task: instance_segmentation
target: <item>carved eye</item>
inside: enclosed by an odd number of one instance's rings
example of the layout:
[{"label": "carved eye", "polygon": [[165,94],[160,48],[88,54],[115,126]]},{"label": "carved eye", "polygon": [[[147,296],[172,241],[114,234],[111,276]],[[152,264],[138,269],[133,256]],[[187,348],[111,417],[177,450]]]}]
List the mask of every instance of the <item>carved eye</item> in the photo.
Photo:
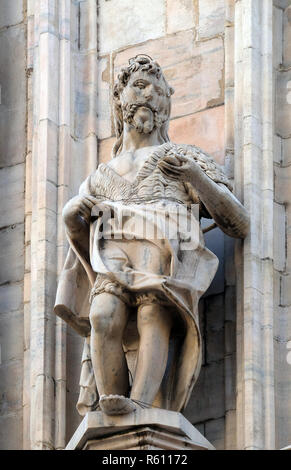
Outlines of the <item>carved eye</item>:
[{"label": "carved eye", "polygon": [[137,82],[136,83],[135,81],[134,86],[140,89],[144,89],[146,85],[145,84],[144,82],[140,81]]},{"label": "carved eye", "polygon": [[164,96],[164,93],[162,89],[158,87],[157,89],[156,87],[157,94],[160,96]]}]

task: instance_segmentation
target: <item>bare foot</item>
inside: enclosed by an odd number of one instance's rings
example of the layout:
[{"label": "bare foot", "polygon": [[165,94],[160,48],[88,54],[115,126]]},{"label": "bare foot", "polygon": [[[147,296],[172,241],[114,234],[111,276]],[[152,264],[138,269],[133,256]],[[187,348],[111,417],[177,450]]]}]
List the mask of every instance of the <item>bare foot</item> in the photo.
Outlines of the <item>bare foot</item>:
[{"label": "bare foot", "polygon": [[137,407],[133,401],[121,395],[101,395],[99,401],[99,405],[101,409],[105,414],[110,415],[116,415],[127,414],[133,412]]}]

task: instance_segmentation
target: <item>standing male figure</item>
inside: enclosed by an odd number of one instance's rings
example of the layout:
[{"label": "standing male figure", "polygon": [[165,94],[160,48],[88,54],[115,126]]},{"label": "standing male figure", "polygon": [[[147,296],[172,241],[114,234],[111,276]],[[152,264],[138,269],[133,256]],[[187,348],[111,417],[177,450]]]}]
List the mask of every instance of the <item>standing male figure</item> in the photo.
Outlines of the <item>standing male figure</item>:
[{"label": "standing male figure", "polygon": [[[63,215],[70,248],[58,288],[55,312],[86,338],[82,363],[81,386],[78,408],[82,414],[99,406],[107,414],[131,413],[138,406],[155,406],[180,411],[185,407],[201,366],[201,342],[198,319],[198,300],[209,286],[217,270],[218,259],[205,247],[200,225],[195,244],[187,250],[183,249],[186,234],[171,214],[185,208],[186,218],[191,219],[191,204],[199,205],[199,216],[212,218],[223,231],[233,237],[244,238],[248,230],[248,217],[244,208],[232,194],[229,181],[212,158],[196,147],[170,143],[168,135],[172,89],[168,84],[159,65],[148,56],[140,55],[132,59],[119,75],[114,90],[114,112],[117,141],[113,149],[113,159],[106,165],[102,164],[81,185],[79,195],[69,201],[64,208]],[[116,215],[121,223],[119,237],[106,236],[102,217],[92,217],[92,208],[102,209]],[[138,220],[155,229],[159,236],[150,236],[140,232]],[[175,228],[177,236],[172,238],[164,229],[165,217],[171,228]]]}]

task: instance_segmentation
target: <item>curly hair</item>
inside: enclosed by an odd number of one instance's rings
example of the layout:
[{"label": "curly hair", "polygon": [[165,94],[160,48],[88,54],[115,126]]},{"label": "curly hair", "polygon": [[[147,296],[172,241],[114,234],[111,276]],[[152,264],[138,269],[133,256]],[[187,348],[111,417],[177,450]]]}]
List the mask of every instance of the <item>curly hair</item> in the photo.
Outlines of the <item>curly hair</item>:
[{"label": "curly hair", "polygon": [[[149,56],[145,54],[141,54],[129,59],[129,65],[122,68],[114,85],[113,96],[113,106],[114,122],[116,137],[116,141],[112,150],[112,157],[117,156],[120,152],[122,147],[123,129],[124,125],[123,118],[123,114],[120,100],[120,96],[123,90],[127,85],[131,76],[134,72],[141,71],[154,75],[158,79],[162,78],[166,86],[166,92],[168,99],[174,93],[174,89],[168,84],[162,72],[160,65]],[[164,142],[169,142],[168,131],[168,122],[165,122],[160,129],[161,137]]]}]

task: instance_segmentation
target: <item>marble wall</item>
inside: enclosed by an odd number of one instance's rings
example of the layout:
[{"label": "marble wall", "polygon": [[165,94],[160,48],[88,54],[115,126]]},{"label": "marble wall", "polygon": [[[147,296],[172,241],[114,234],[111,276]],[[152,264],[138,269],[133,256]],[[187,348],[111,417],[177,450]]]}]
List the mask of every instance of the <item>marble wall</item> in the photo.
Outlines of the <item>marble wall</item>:
[{"label": "marble wall", "polygon": [[276,446],[280,448],[287,446],[291,440],[291,364],[289,352],[291,348],[291,299],[290,295],[291,251],[291,209],[290,205],[291,191],[291,86],[291,2],[276,2],[274,9],[275,20],[274,25],[274,33],[277,40],[274,67],[274,74],[276,81],[275,133],[274,140],[274,185],[275,189],[274,202],[275,225],[281,229],[275,231],[274,242],[275,253],[274,266],[274,284],[275,342],[276,360],[275,364],[276,404],[276,425],[277,429]]},{"label": "marble wall", "polygon": [[24,219],[24,191],[26,147],[26,74],[25,66],[26,54],[26,31],[24,2],[20,0],[12,2],[0,1],[0,163],[0,193],[1,197],[0,222],[0,243],[1,249],[0,260],[0,354],[0,447],[6,449],[22,448],[23,361],[23,325],[24,310],[23,305],[24,255],[25,234]]}]

